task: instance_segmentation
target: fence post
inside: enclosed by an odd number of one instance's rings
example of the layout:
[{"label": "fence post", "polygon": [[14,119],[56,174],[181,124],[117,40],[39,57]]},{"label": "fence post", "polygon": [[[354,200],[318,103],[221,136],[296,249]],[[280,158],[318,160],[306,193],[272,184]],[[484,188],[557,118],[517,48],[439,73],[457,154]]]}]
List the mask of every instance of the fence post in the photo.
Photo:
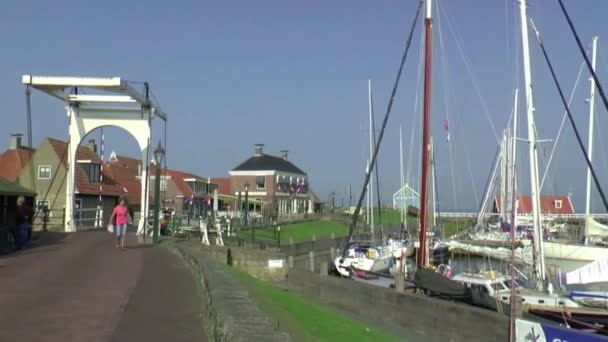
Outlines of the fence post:
[{"label": "fence post", "polygon": [[333,247],[330,247],[330,254],[331,260],[334,260],[336,256],[335,257],[336,253],[335,247],[331,246]]},{"label": "fence post", "polygon": [[288,258],[288,262],[289,266],[290,269],[294,268],[294,257],[290,255]]},{"label": "fence post", "polygon": [[279,225],[277,229],[278,241],[278,247],[282,246],[281,245],[281,228]]},{"label": "fence post", "polygon": [[309,251],[309,257],[310,271],[314,273],[315,268],[314,261],[314,251]]},{"label": "fence post", "polygon": [[321,262],[320,265],[320,270],[319,270],[321,278],[322,277],[326,277],[328,274],[328,264],[324,262]]},{"label": "fence post", "polygon": [[395,288],[396,292],[400,293],[404,292],[405,285],[405,281],[404,274],[400,272],[398,272],[394,279],[395,279]]}]

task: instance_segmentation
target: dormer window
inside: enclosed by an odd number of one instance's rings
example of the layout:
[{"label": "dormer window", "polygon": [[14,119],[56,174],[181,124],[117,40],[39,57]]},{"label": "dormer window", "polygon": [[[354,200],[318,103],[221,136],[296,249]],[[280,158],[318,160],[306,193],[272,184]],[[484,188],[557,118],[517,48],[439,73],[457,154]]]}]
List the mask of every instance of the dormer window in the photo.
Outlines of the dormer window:
[{"label": "dormer window", "polygon": [[562,207],[562,200],[555,200],[554,203],[554,207],[557,209],[561,209]]},{"label": "dormer window", "polygon": [[92,183],[98,183],[100,180],[100,173],[101,165],[97,163],[95,163],[89,160],[79,160],[78,162],[84,171],[87,176],[88,181]]}]

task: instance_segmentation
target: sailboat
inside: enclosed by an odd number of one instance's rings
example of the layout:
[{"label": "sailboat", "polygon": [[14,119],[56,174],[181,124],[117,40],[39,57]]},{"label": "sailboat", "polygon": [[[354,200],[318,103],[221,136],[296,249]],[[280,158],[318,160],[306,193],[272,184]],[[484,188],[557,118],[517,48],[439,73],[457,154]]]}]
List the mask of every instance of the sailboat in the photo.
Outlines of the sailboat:
[{"label": "sailboat", "polygon": [[[608,249],[605,240],[608,236],[608,226],[598,222],[590,216],[591,206],[591,183],[592,179],[591,170],[587,168],[586,198],[585,217],[585,231],[583,244],[572,244],[553,242],[545,242],[545,255],[550,258],[583,261],[592,261],[605,258],[608,258]],[[595,90],[595,80],[591,77],[590,82],[589,113],[588,157],[591,162],[593,153]],[[594,36],[592,42],[592,68],[595,69],[597,56],[597,45],[598,37]]]},{"label": "sailboat", "polygon": [[[344,254],[334,259],[331,266],[341,275],[347,277],[353,275],[353,271],[358,272],[385,272],[394,264],[395,254],[400,254],[404,251],[407,252],[407,246],[403,244],[392,243],[387,245],[376,245],[374,240],[375,234],[374,235],[373,182],[369,182],[367,190],[368,194],[368,220],[372,241],[351,241],[348,245]],[[374,141],[373,128],[373,109],[371,83],[371,79],[368,80],[369,122],[369,137],[370,161],[373,154]],[[374,172],[368,166],[366,169],[366,173]]]},{"label": "sailboat", "polygon": [[[522,44],[528,134],[530,169],[534,235],[533,244],[534,252],[532,288],[520,288],[516,282],[512,283],[515,291],[507,290],[503,286],[499,286],[497,291],[491,293],[494,298],[506,304],[513,303],[510,297],[515,296],[514,300],[519,301],[526,305],[529,313],[548,319],[582,326],[589,323],[608,323],[608,311],[604,309],[590,308],[585,307],[579,299],[585,294],[578,293],[578,297],[559,293],[553,293],[553,285],[547,280],[545,264],[545,244],[540,216],[540,200],[536,132],[534,117],[534,112],[528,34],[528,20],[526,12],[526,0],[521,0],[519,4],[520,9]],[[475,282],[475,275],[458,275],[453,278],[469,286],[473,286]],[[488,282],[491,287],[512,278],[496,275],[489,278]]]}]

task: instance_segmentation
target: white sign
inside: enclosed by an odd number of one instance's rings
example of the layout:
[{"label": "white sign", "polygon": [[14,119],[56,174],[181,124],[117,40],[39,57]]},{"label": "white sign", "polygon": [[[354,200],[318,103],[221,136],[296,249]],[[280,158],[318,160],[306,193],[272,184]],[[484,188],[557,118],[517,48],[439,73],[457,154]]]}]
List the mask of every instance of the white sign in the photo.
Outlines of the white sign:
[{"label": "white sign", "polygon": [[268,267],[271,268],[283,268],[283,261],[282,259],[278,259],[274,260],[270,259],[272,260],[268,260]]}]

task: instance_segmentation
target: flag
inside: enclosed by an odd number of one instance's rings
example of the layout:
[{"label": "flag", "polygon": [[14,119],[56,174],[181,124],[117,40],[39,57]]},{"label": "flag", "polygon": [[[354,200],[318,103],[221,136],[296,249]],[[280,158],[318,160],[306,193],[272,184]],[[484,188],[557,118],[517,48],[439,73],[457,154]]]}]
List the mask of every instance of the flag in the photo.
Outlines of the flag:
[{"label": "flag", "polygon": [[449,125],[447,117],[444,122],[444,129],[446,132],[446,141],[449,142],[450,140],[450,138]]}]

